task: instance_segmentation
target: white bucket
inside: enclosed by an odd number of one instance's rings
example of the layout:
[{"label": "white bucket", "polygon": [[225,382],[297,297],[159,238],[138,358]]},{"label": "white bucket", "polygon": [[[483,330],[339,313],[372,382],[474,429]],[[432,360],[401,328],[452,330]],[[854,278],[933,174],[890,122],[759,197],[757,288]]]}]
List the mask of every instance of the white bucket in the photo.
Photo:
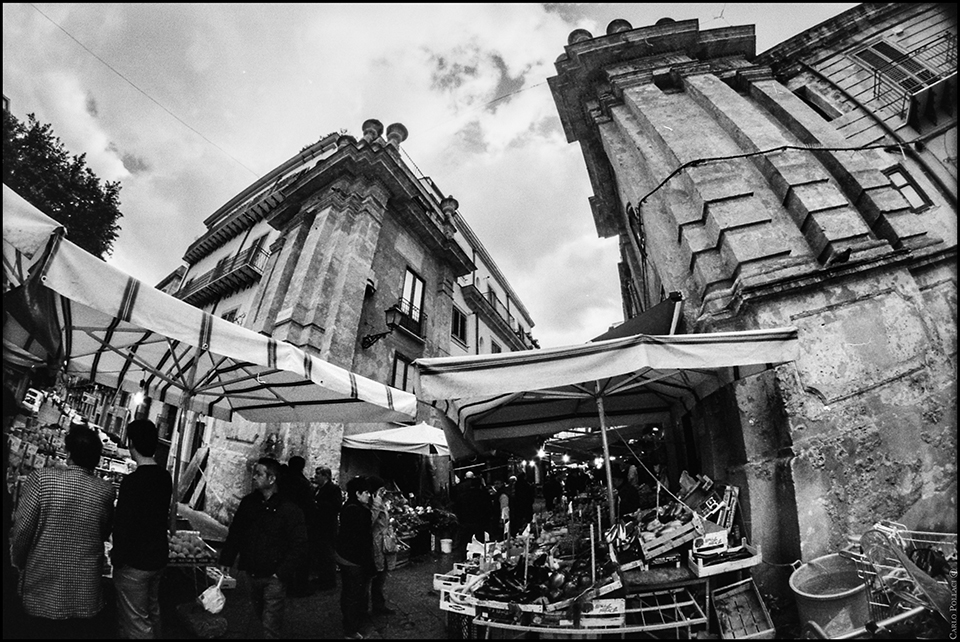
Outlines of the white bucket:
[{"label": "white bucket", "polygon": [[440,544],[441,552],[444,554],[448,554],[452,553],[452,539],[440,538]]}]

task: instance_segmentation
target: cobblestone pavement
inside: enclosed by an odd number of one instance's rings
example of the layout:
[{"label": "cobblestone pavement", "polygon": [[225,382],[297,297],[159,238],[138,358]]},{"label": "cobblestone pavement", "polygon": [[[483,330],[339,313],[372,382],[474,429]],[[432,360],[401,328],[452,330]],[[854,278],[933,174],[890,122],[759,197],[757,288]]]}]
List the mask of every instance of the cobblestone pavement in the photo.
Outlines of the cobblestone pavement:
[{"label": "cobblestone pavement", "polygon": [[[433,574],[449,572],[453,564],[453,555],[428,553],[389,573],[385,591],[389,607],[397,612],[391,615],[373,615],[362,629],[364,637],[370,639],[447,639],[446,613],[438,607],[439,594],[433,590]],[[303,597],[287,598],[283,638],[302,639],[344,639],[340,608],[340,588]],[[175,604],[190,600],[190,594],[199,594],[206,586],[205,577],[190,577],[186,571],[179,578],[169,577],[162,599],[165,638],[184,639],[197,638],[176,614]],[[246,597],[242,575],[236,588],[224,591],[227,603],[221,613],[227,620],[227,630],[222,639],[262,638],[262,631]]]}]

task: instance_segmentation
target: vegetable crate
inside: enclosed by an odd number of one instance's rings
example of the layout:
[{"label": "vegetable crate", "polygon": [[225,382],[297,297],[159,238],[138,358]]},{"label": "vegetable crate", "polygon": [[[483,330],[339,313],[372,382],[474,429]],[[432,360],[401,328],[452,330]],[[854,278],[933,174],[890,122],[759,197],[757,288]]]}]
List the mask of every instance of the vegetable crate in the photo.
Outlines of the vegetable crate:
[{"label": "vegetable crate", "polygon": [[697,528],[694,520],[659,537],[646,542],[641,541],[640,546],[645,560],[650,560],[658,556],[668,552],[696,538],[700,533]]},{"label": "vegetable crate", "polygon": [[712,599],[719,625],[722,639],[775,639],[775,629],[768,611],[752,578],[749,578],[713,592]]},{"label": "vegetable crate", "polygon": [[748,545],[744,541],[743,545],[746,551],[750,553],[749,557],[718,563],[710,563],[709,559],[706,562],[702,559],[695,557],[692,552],[688,552],[687,559],[688,568],[698,577],[703,577],[717,575],[727,572],[749,568],[760,564],[762,560],[761,548],[759,544],[756,547]]}]

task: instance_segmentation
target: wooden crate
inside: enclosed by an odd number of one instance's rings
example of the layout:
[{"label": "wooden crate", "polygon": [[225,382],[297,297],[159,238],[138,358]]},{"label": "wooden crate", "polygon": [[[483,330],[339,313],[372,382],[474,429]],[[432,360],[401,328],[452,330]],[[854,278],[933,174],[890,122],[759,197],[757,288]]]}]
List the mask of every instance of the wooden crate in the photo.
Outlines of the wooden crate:
[{"label": "wooden crate", "polygon": [[440,594],[439,606],[441,610],[456,613],[463,615],[476,616],[476,601],[464,595],[458,591],[450,591],[442,590]]},{"label": "wooden crate", "polygon": [[768,611],[752,578],[749,578],[713,592],[711,597],[723,639],[775,639],[775,629]]},{"label": "wooden crate", "polygon": [[679,528],[673,530],[655,539],[640,543],[642,552],[645,560],[649,560],[653,558],[668,552],[694,539],[700,534],[693,520]]},{"label": "wooden crate", "polygon": [[687,564],[691,571],[698,577],[704,577],[752,567],[758,565],[762,560],[761,550],[759,544],[755,547],[745,544],[744,545],[747,551],[751,553],[751,557],[714,564],[704,564],[704,560],[693,556],[692,551],[688,553],[687,560]]},{"label": "wooden crate", "polygon": [[441,591],[449,591],[462,586],[462,574],[458,573],[442,574],[438,573],[434,574],[433,583],[434,590]]},{"label": "wooden crate", "polygon": [[566,599],[546,605],[545,612],[556,612],[567,608],[573,604],[577,599],[594,599],[623,588],[623,584],[619,575],[610,576],[602,585],[588,589],[579,596]]}]

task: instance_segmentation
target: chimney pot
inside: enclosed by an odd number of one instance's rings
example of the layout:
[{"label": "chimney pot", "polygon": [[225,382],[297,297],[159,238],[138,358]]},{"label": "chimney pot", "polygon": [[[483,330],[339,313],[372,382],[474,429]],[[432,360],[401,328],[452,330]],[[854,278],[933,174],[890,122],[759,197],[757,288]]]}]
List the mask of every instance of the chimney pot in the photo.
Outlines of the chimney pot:
[{"label": "chimney pot", "polygon": [[630,22],[622,18],[618,18],[609,23],[606,30],[607,35],[618,33],[624,31],[632,30],[632,26]]},{"label": "chimney pot", "polygon": [[440,205],[441,209],[447,217],[452,217],[454,213],[458,210],[459,204],[455,198],[451,196],[446,196],[441,200]]},{"label": "chimney pot", "polygon": [[368,119],[362,124],[363,138],[369,143],[371,143],[381,136],[383,130],[383,125],[379,120],[373,119]]},{"label": "chimney pot", "polygon": [[579,42],[586,40],[594,38],[590,31],[585,29],[579,28],[571,32],[568,37],[568,45],[572,45]]},{"label": "chimney pot", "polygon": [[393,123],[387,127],[386,135],[388,143],[399,149],[400,144],[406,140],[408,136],[408,130],[402,123]]},{"label": "chimney pot", "polygon": [[356,144],[356,138],[348,134],[344,134],[339,136],[336,142],[338,150],[339,149],[349,144]]}]

